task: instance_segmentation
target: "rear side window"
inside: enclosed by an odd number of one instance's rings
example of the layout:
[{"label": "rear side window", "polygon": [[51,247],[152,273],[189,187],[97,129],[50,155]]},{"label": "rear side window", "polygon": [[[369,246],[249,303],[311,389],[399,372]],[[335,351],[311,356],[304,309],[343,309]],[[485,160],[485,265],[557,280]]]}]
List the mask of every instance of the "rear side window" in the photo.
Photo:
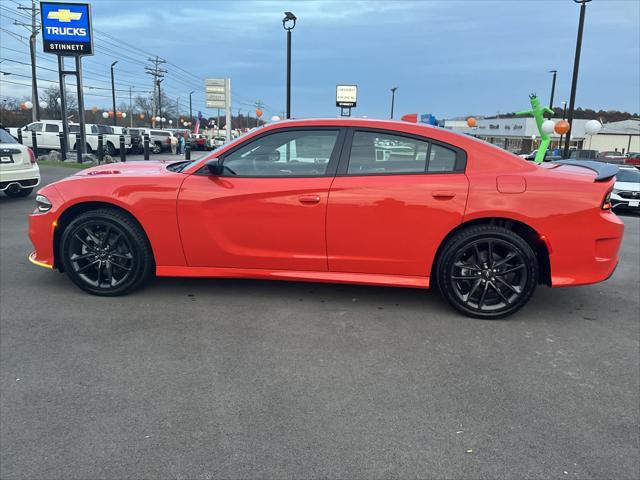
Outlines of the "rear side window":
[{"label": "rear side window", "polygon": [[58,133],[59,131],[59,126],[56,124],[46,124],[45,127],[45,131],[47,132]]},{"label": "rear side window", "polygon": [[353,136],[349,163],[347,173],[352,175],[365,174],[406,173],[419,173],[425,171],[427,155],[429,144],[425,141],[421,141],[405,137],[382,133],[356,131]]},{"label": "rear side window", "polygon": [[456,164],[456,152],[448,148],[436,144],[432,144],[430,149],[428,167],[427,172],[451,172],[455,170]]},{"label": "rear side window", "polygon": [[348,175],[397,174],[427,173],[446,173],[464,171],[464,156],[453,147],[449,148],[439,143],[385,132],[365,131],[354,131],[347,171]]}]

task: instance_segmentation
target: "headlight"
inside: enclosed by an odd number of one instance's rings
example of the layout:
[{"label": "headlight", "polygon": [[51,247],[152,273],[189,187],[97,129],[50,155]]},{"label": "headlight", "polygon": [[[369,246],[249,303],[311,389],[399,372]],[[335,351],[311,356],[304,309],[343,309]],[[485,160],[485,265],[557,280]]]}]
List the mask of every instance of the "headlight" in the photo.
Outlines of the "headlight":
[{"label": "headlight", "polygon": [[615,189],[615,187],[612,191],[613,194],[617,194],[621,191],[619,189]]},{"label": "headlight", "polygon": [[43,213],[49,211],[52,207],[52,205],[49,199],[43,195],[39,194],[36,197],[37,210],[39,213]]}]

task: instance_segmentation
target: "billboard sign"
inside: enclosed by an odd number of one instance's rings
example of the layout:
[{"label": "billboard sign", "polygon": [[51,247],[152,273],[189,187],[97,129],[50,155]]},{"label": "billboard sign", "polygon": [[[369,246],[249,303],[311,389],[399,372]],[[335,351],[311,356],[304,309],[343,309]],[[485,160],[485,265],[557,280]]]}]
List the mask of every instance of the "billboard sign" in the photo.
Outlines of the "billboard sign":
[{"label": "billboard sign", "polygon": [[227,96],[228,92],[227,79],[223,78],[207,78],[205,81],[205,100],[207,108],[218,108],[223,109],[227,108]]},{"label": "billboard sign", "polygon": [[351,108],[356,107],[357,101],[357,85],[336,85],[336,106],[344,108]]},{"label": "billboard sign", "polygon": [[93,55],[93,42],[90,5],[81,3],[40,2],[43,46],[44,52],[64,56],[74,56]]}]

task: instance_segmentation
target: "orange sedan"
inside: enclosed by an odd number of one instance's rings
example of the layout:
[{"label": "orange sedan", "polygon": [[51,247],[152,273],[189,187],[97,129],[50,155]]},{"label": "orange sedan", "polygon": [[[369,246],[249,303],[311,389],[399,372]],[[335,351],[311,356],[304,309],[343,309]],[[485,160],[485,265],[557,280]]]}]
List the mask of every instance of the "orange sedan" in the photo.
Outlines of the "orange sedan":
[{"label": "orange sedan", "polygon": [[190,162],[135,162],[94,167],[40,189],[36,209],[30,217],[30,237],[36,249],[29,258],[33,263],[66,272],[73,282],[91,294],[111,296],[127,293],[153,276],[232,277],[363,284],[423,288],[435,285],[452,306],[470,317],[501,318],[525,306],[539,282],[553,287],[589,284],[605,280],[615,271],[624,225],[611,210],[609,199],[617,167],[603,163],[568,161],[536,165],[484,142],[436,127],[401,122],[352,119],[287,120],[253,130],[202,159]]}]

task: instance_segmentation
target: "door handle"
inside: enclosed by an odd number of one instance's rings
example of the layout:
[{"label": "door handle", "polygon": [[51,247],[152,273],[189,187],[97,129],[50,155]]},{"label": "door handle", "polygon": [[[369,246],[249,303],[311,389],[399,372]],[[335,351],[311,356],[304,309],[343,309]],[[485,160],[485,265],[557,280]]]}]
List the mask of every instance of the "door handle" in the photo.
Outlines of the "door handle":
[{"label": "door handle", "polygon": [[435,191],[432,193],[432,197],[438,199],[449,199],[454,198],[456,194],[455,192],[447,191]]},{"label": "door handle", "polygon": [[318,195],[304,195],[299,197],[299,199],[300,203],[307,204],[312,204],[319,203],[321,199],[322,198]]}]

